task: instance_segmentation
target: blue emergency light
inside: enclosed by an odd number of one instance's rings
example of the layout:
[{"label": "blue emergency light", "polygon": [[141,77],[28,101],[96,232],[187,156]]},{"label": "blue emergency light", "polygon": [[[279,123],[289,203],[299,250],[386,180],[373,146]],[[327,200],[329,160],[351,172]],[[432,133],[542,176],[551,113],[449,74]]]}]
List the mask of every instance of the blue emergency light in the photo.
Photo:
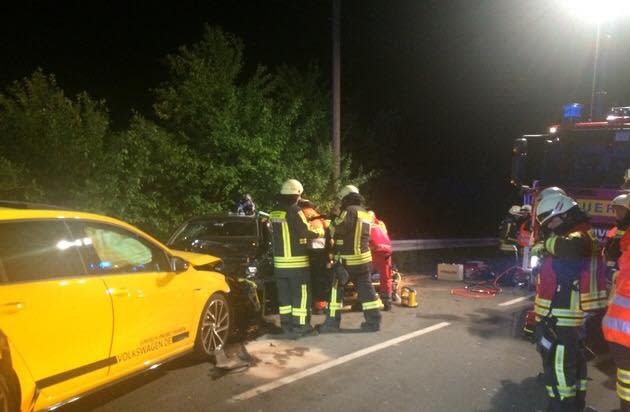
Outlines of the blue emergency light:
[{"label": "blue emergency light", "polygon": [[568,104],[564,105],[564,116],[563,116],[565,120],[569,120],[578,119],[582,117],[582,105],[578,103],[570,103],[572,104]]}]

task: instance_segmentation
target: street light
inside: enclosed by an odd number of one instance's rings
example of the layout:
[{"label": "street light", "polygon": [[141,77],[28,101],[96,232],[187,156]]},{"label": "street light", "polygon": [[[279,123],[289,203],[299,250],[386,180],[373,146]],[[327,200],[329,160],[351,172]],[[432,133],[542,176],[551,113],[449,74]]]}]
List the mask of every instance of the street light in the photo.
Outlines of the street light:
[{"label": "street light", "polygon": [[602,24],[616,18],[630,15],[630,0],[561,0],[565,7],[577,17],[596,25],[596,33],[593,74],[590,110],[590,120],[594,119],[594,112],[598,81],[598,74]]}]

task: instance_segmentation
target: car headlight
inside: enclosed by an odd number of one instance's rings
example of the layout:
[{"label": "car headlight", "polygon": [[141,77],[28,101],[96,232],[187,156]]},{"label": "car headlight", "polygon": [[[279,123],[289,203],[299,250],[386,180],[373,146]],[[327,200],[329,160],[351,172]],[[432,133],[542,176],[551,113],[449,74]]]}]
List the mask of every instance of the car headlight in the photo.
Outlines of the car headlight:
[{"label": "car headlight", "polygon": [[535,256],[531,256],[530,261],[530,268],[536,268],[540,263],[540,259],[539,257],[534,255]]}]

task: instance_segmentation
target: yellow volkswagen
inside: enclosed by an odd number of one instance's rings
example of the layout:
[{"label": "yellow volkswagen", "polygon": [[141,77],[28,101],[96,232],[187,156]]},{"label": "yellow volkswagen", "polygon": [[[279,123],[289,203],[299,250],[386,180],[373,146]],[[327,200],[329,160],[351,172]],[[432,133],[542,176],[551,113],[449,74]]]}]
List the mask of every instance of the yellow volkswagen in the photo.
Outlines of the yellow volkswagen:
[{"label": "yellow volkswagen", "polygon": [[99,215],[50,209],[30,209],[25,205],[14,205],[0,202],[0,412],[53,410],[103,386],[142,371],[155,368],[165,361],[192,351],[209,358],[226,343],[230,328],[229,288],[224,277],[216,267],[221,261],[215,257],[172,250],[139,230],[121,221]]}]

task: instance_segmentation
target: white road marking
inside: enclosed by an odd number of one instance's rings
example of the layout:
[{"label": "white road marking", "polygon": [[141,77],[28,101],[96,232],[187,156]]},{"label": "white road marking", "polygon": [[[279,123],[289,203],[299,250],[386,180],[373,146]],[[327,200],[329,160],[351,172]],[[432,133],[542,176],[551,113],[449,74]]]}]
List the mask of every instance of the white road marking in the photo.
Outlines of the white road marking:
[{"label": "white road marking", "polygon": [[247,391],[235,396],[230,399],[232,401],[243,401],[292,383],[315,374],[386,348],[419,336],[432,332],[450,325],[450,322],[443,322],[409,333],[363,349],[324,363],[282,378],[276,380]]},{"label": "white road marking", "polygon": [[507,306],[521,302],[526,300],[534,296],[533,294],[531,295],[525,296],[513,299],[499,304],[498,306]]}]

